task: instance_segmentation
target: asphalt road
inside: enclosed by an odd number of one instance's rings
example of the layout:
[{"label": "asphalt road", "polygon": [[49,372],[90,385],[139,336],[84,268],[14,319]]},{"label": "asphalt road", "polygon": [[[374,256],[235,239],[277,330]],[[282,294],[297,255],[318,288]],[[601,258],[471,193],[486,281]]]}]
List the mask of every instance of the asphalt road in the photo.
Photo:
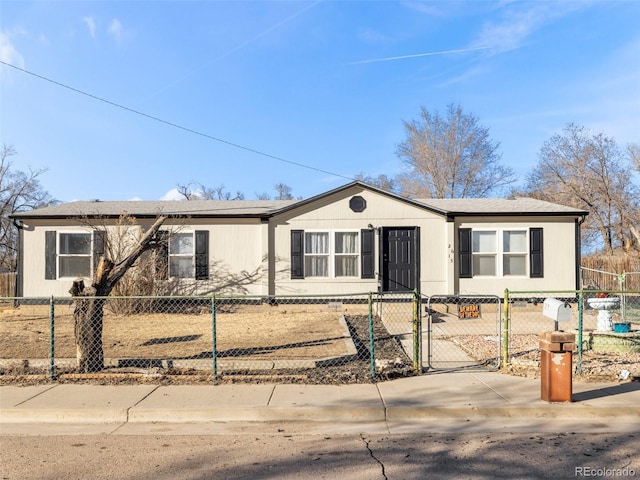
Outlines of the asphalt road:
[{"label": "asphalt road", "polygon": [[285,479],[478,479],[521,479],[640,478],[640,436],[637,432],[617,433],[517,433],[498,432],[478,433],[416,432],[404,434],[322,434],[291,431],[281,427],[271,432],[249,431],[204,435],[136,435],[92,434],[70,435],[0,435],[0,479],[5,480],[60,480],[65,479],[126,480]]}]

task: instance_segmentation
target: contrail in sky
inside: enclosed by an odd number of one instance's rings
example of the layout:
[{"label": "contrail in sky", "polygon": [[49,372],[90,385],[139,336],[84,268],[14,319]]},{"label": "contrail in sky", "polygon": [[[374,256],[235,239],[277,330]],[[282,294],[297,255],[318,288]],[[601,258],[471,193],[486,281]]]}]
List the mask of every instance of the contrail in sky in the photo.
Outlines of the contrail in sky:
[{"label": "contrail in sky", "polygon": [[309,10],[320,4],[322,0],[317,0],[289,16],[279,22],[260,32],[256,35],[235,46],[229,50],[194,69],[186,73],[180,77],[168,83],[158,90],[143,100],[148,100],[156,96],[169,88],[174,86],[179,83],[207,68],[212,64],[220,60],[256,41],[283,26]]},{"label": "contrail in sky", "polygon": [[430,52],[417,54],[398,56],[375,59],[364,60],[360,61],[352,62],[349,64],[362,64],[378,62],[382,62],[405,59],[430,56],[450,54],[459,53],[463,53],[473,51],[489,49],[491,47],[475,47],[471,48],[434,52]]}]

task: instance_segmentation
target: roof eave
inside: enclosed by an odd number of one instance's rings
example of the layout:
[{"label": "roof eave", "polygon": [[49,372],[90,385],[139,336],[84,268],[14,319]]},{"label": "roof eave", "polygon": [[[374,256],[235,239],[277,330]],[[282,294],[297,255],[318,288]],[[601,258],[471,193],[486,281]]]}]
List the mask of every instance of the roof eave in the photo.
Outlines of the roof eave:
[{"label": "roof eave", "polygon": [[542,216],[549,217],[547,216],[556,217],[569,216],[576,217],[585,216],[589,213],[585,211],[559,212],[543,212],[535,211],[513,212],[454,212],[447,212],[448,216],[455,217],[502,217],[525,216]]},{"label": "roof eave", "polygon": [[[80,218],[95,219],[116,219],[120,218],[121,214],[98,214],[76,215],[21,215],[18,214],[14,215],[10,215],[9,218],[22,221],[27,220],[76,220]],[[194,218],[257,218],[263,220],[268,218],[273,214],[269,213],[251,214],[215,214],[209,213],[187,214],[163,214],[171,218],[177,218],[181,219]],[[132,217],[139,219],[154,219],[164,215],[161,213],[156,214],[128,214]]]}]

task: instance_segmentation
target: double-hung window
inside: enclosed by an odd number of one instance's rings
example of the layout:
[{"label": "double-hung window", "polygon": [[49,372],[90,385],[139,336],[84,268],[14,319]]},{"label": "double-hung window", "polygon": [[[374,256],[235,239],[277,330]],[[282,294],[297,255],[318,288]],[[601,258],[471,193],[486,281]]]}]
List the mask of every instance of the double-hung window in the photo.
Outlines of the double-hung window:
[{"label": "double-hung window", "polygon": [[329,244],[329,232],[305,232],[304,241],[304,266],[306,276],[315,277],[329,277],[329,263],[330,259]]},{"label": "double-hung window", "polygon": [[169,277],[188,278],[194,277],[194,234],[192,233],[177,233],[170,236],[168,253],[169,257]]},{"label": "double-hung window", "polygon": [[[104,254],[106,238],[106,232],[102,230],[95,230],[91,232],[55,231],[45,231],[45,279],[91,277],[97,265],[100,256]],[[158,247],[155,251],[156,275],[160,278],[166,279],[170,276],[177,278],[194,278],[198,280],[204,280],[209,278],[209,230],[197,230],[189,232],[174,232],[162,231],[158,232]]]},{"label": "double-hung window", "polygon": [[334,257],[334,269],[336,277],[357,277],[359,273],[358,271],[359,247],[359,236],[358,232],[335,232],[334,241],[334,248],[335,252]]},{"label": "double-hung window", "polygon": [[495,276],[496,272],[497,254],[498,250],[497,243],[497,236],[495,231],[473,231],[473,275]]},{"label": "double-hung window", "polygon": [[58,278],[87,277],[91,276],[92,244],[92,237],[91,233],[66,233],[60,232],[58,240]]},{"label": "double-hung window", "polygon": [[51,280],[63,278],[65,279],[82,277],[84,278],[91,277],[99,256],[103,253],[104,245],[104,232],[97,230],[92,232],[84,231],[45,231],[45,279]]},{"label": "double-hung window", "polygon": [[161,242],[160,248],[156,254],[156,272],[159,278],[194,278],[198,280],[209,279],[209,231],[204,230],[187,232],[160,232]]},{"label": "double-hung window", "polygon": [[[294,278],[313,277],[341,278],[346,277],[357,277],[361,275],[360,269],[361,253],[361,231],[342,231],[332,230],[330,231],[292,231],[292,265],[296,264],[295,271]],[[297,261],[300,256],[302,261]]]},{"label": "double-hung window", "polygon": [[543,277],[542,236],[542,228],[521,229],[517,228],[491,229],[480,229],[460,228],[459,233],[459,250],[460,278],[468,278],[479,276],[498,277],[517,276]]},{"label": "double-hung window", "polygon": [[359,253],[359,231],[325,231],[321,232],[307,231],[304,235],[304,269],[306,277],[355,277],[359,275],[358,267]]},{"label": "double-hung window", "polygon": [[502,233],[503,238],[502,245],[502,274],[505,276],[523,276],[527,274],[527,259],[528,255],[527,244],[527,232],[524,230],[504,230]]}]

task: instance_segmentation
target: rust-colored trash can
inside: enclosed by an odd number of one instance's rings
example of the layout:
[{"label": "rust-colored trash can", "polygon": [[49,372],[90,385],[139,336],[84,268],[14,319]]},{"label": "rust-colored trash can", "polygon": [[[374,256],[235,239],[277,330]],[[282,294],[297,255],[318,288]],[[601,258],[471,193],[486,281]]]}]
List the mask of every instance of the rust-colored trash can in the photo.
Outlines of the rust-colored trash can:
[{"label": "rust-colored trash can", "polygon": [[541,366],[541,399],[548,402],[572,402],[572,354],[575,349],[575,334],[561,331],[540,333]]}]

